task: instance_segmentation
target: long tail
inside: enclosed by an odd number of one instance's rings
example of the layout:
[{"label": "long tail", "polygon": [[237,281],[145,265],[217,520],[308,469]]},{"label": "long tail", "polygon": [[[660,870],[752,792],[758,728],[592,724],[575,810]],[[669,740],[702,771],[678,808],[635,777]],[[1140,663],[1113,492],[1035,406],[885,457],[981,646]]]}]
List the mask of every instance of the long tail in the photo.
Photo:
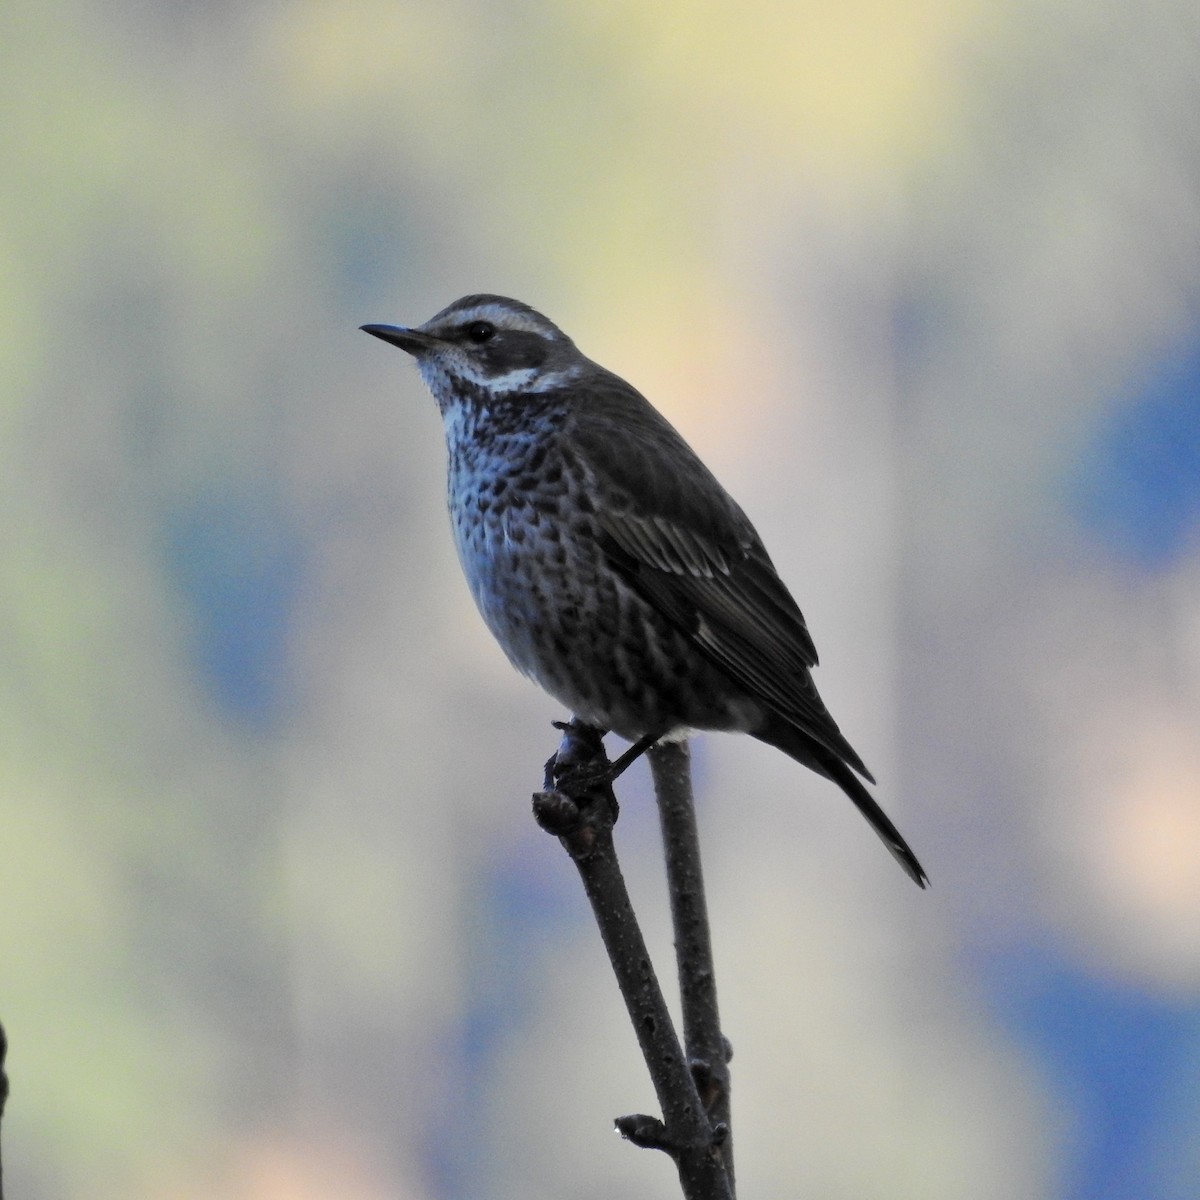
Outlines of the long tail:
[{"label": "long tail", "polygon": [[926,888],[929,879],[917,858],[895,826],[848,765],[800,729],[779,719],[764,729],[753,731],[753,736],[780,749],[803,765],[835,782],[852,801],[911,879],[921,888]]}]

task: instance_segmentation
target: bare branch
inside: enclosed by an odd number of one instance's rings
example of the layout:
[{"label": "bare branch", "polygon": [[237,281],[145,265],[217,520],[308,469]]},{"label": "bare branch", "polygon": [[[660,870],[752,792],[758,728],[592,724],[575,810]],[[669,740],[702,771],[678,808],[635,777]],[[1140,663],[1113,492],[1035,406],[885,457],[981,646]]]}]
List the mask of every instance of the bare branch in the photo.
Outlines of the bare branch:
[{"label": "bare branch", "polygon": [[617,858],[611,831],[618,812],[600,732],[575,720],[565,726],[560,750],[546,765],[545,791],[534,794],[534,815],[543,828],[557,836],[577,867],[653,1083],[664,1119],[641,1115],[618,1118],[616,1128],[636,1145],[665,1151],[675,1160],[685,1200],[733,1200],[719,1150],[727,1138],[727,1126],[713,1127],[674,1027],[633,910]]},{"label": "bare branch", "polygon": [[686,742],[660,743],[648,751],[662,828],[683,1018],[685,1048],[695,1082],[714,1127],[723,1126],[726,1133],[720,1151],[732,1192],[736,1194],[734,1176],[729,1061],[733,1052],[721,1029],[715,975],[691,779],[689,747]]},{"label": "bare branch", "polygon": [[[5,1064],[7,1049],[7,1041],[5,1032],[2,1024],[0,1024],[0,1120],[2,1120],[9,1091],[8,1079],[5,1070]],[[0,1200],[3,1200],[3,1173],[2,1152],[0,1152]]]}]

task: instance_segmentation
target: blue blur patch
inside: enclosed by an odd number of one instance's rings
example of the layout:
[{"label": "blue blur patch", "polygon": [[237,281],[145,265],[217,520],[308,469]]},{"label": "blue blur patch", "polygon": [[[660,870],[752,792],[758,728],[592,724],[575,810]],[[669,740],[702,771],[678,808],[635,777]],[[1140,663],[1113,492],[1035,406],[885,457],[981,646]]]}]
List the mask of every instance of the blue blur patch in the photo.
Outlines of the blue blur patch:
[{"label": "blue blur patch", "polygon": [[[378,177],[365,170],[354,179],[356,203],[348,207],[344,202],[344,189],[339,187],[327,190],[331,206],[318,215],[325,251],[332,255],[330,277],[339,288],[341,300],[352,311],[377,311],[371,320],[389,320],[388,307],[396,301],[396,279],[427,276],[430,269],[429,243],[428,200],[420,195],[397,196],[393,179]],[[411,218],[415,213],[422,213],[419,230]]]},{"label": "blue blur patch", "polygon": [[1085,450],[1071,490],[1071,507],[1089,534],[1111,552],[1148,571],[1166,569],[1200,543],[1200,345],[1189,347],[1189,352],[1159,364],[1150,382],[1107,418]]},{"label": "blue blur patch", "polygon": [[1065,1100],[1071,1108],[1063,1124],[1072,1158],[1056,1193],[1070,1200],[1176,1200],[1181,1163],[1165,1161],[1176,1142],[1181,1115],[1185,1126],[1200,1114],[1200,1093],[1194,1079],[1194,1049],[1200,1040],[1200,1004],[1183,999],[1175,1000],[1090,972],[1048,947],[1027,945],[989,959],[983,970],[1003,1020],[1036,1054],[1037,1061],[1050,1071],[1051,1096]]},{"label": "blue blur patch", "polygon": [[[462,993],[466,1000],[463,1016],[441,1053],[448,1074],[441,1081],[449,1109],[444,1119],[432,1123],[422,1156],[433,1193],[444,1200],[467,1200],[496,1194],[495,1163],[505,1161],[505,1149],[494,1143],[496,1121],[486,1116],[490,1107],[505,1103],[505,1090],[513,1085],[501,1074],[517,1040],[540,1012],[552,959],[568,939],[593,937],[597,959],[604,956],[598,933],[589,925],[587,903],[568,858],[547,835],[535,830],[483,860],[474,882],[467,946],[462,954],[469,971]],[[614,986],[613,999],[617,1005],[621,1000]]]},{"label": "blue blur patch", "polygon": [[303,543],[279,506],[255,494],[233,494],[192,499],[167,517],[165,544],[166,570],[185,608],[190,629],[190,653],[207,691],[228,716],[259,731],[271,727],[278,720],[283,705],[287,631],[302,579],[304,562]]}]

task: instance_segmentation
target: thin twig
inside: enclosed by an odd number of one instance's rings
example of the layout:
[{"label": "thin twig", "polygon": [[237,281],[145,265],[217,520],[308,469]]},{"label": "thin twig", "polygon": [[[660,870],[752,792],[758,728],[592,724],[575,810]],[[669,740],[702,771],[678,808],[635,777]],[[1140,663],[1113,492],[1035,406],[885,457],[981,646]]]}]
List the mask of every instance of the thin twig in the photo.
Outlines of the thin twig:
[{"label": "thin twig", "polygon": [[[2,1120],[9,1090],[8,1078],[5,1069],[5,1064],[7,1049],[6,1035],[2,1024],[0,1024],[0,1120]],[[0,1200],[3,1200],[3,1174],[2,1153],[0,1153]]]},{"label": "thin twig", "polygon": [[718,1148],[725,1131],[714,1129],[700,1097],[665,1002],[627,892],[611,833],[618,809],[606,771],[608,763],[598,731],[575,721],[563,727],[564,737],[558,754],[546,765],[546,790],[534,796],[534,814],[543,828],[559,837],[578,869],[661,1106],[663,1120],[641,1114],[617,1119],[617,1130],[637,1145],[666,1151],[675,1162],[685,1200],[733,1200]]},{"label": "thin twig", "polygon": [[656,744],[648,753],[660,816],[673,923],[686,1053],[713,1127],[726,1131],[720,1150],[732,1193],[737,1195],[734,1176],[729,1060],[733,1052],[721,1030],[715,975],[691,779],[689,747],[685,741]]}]

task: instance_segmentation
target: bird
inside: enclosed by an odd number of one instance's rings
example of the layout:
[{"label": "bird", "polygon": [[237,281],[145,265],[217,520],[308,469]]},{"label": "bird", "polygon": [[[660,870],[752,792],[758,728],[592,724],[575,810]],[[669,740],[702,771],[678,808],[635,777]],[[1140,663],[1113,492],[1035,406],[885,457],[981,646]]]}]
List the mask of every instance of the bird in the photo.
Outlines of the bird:
[{"label": "bird", "polygon": [[480,613],[512,664],[585,723],[633,743],[613,771],[659,741],[703,731],[745,732],[835,783],[856,806],[912,880],[923,888],[928,877],[912,850],[863,783],[875,780],[825,708],[811,674],[819,659],[805,620],[750,520],[674,427],[629,383],[585,356],[558,326],[526,303],[493,294],[463,296],[417,327],[368,323],[361,330],[411,354],[441,413],[448,453],[448,505],[460,562]]}]

